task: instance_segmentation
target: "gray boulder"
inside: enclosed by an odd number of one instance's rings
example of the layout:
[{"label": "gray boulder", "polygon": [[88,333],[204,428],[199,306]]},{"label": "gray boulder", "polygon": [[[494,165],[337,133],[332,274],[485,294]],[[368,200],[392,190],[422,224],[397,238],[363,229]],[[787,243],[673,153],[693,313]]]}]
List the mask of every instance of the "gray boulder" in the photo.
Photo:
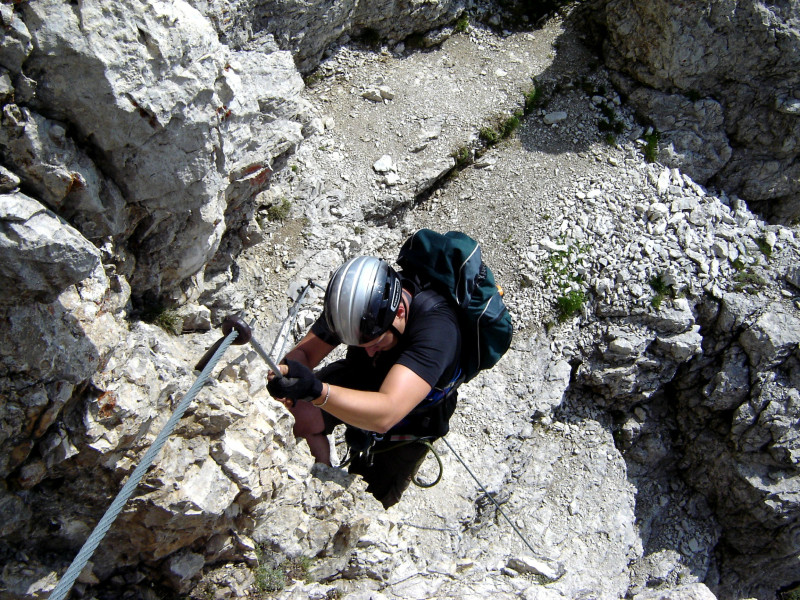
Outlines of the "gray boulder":
[{"label": "gray boulder", "polygon": [[719,103],[711,99],[704,99],[693,102],[679,94],[668,94],[647,88],[638,88],[629,97],[632,104],[651,119],[660,136],[658,160],[668,166],[680,169],[695,181],[704,185],[725,166],[731,158],[732,152],[724,127],[724,111]]},{"label": "gray boulder", "polygon": [[[675,100],[655,105],[650,90],[631,97],[645,117],[666,126],[665,157],[686,169],[710,177],[715,169],[718,183],[756,205],[764,213],[790,221],[800,215],[800,195],[798,163],[800,132],[800,96],[797,91],[800,80],[800,6],[795,2],[769,3],[727,0],[710,3],[676,3],[663,0],[643,3],[630,0],[600,0],[591,4],[607,33],[604,50],[608,66],[641,85],[669,94],[681,94],[692,100],[684,102]],[[711,102],[713,97],[724,110],[725,135],[732,150],[728,160],[725,140],[719,128],[720,119],[709,114],[700,119],[696,101]],[[705,153],[697,152],[701,139],[713,149],[714,160],[704,165]],[[680,134],[671,124],[686,123]]]},{"label": "gray boulder", "polygon": [[89,157],[75,143],[67,134],[65,126],[14,104],[7,104],[4,108],[0,125],[0,158],[13,169],[27,188],[62,217],[72,223],[85,237],[95,240],[124,233],[128,226],[125,201],[117,186],[105,178]]},{"label": "gray boulder", "polygon": [[15,74],[19,73],[23,64],[33,47],[30,34],[25,24],[15,12],[12,5],[4,3],[0,7],[0,23],[3,28],[4,35],[0,39],[0,66]]},{"label": "gray boulder", "polygon": [[422,33],[452,23],[465,8],[464,0],[403,0],[399,1],[385,0],[376,1],[350,0],[339,2],[328,0],[315,0],[309,3],[293,0],[289,2],[245,0],[222,2],[215,0],[193,0],[193,4],[208,16],[220,33],[221,37],[233,47],[259,47],[273,37],[281,49],[291,51],[301,72],[309,72],[318,65],[326,49],[334,43],[346,42],[350,38],[364,34],[395,43],[414,33]]},{"label": "gray boulder", "polygon": [[63,220],[36,201],[20,193],[0,195],[0,286],[4,290],[0,297],[0,304],[14,304],[34,299],[50,302],[66,288],[88,277],[101,263],[100,251]]},{"label": "gray boulder", "polygon": [[[120,2],[109,12],[101,2],[87,2],[76,6],[57,0],[23,4],[20,10],[35,47],[25,63],[25,73],[37,86],[31,109],[54,117],[74,131],[74,137],[102,158],[103,171],[120,189],[131,217],[124,230],[137,262],[131,281],[135,294],[169,289],[201,270],[218,249],[224,233],[238,228],[246,212],[242,208],[267,186],[276,161],[293,150],[301,139],[308,106],[298,96],[304,85],[289,55],[283,52],[232,52],[218,41],[217,33],[200,13],[186,3]],[[102,196],[103,184],[89,193]]]},{"label": "gray boulder", "polygon": [[[754,597],[768,597],[776,589],[790,584],[796,579],[797,527],[798,503],[796,491],[800,475],[797,467],[800,447],[797,425],[800,415],[800,322],[796,310],[788,309],[778,302],[764,306],[735,294],[728,294],[722,299],[708,348],[715,347],[720,354],[709,352],[686,372],[680,373],[683,389],[679,394],[679,402],[684,408],[679,424],[687,442],[681,466],[690,476],[687,481],[709,499],[723,528],[722,538],[726,549],[721,554],[722,568],[731,574],[719,589],[720,597],[730,597],[736,590],[745,589]],[[704,388],[687,384],[699,375],[699,383],[708,382]],[[718,361],[716,374],[711,365]],[[696,411],[688,407],[700,405]]]}]

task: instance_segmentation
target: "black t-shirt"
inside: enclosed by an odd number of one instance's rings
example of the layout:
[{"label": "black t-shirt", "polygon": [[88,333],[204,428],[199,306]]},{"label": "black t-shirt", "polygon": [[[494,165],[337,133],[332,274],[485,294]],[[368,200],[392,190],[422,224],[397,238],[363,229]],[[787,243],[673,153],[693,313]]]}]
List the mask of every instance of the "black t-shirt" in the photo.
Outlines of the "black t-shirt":
[{"label": "black t-shirt", "polygon": [[[397,345],[370,358],[363,348],[349,345],[346,359],[349,364],[360,369],[374,382],[376,391],[394,364],[400,364],[408,368],[434,388],[444,388],[452,379],[458,366],[461,341],[458,319],[453,309],[443,297],[430,290],[415,295],[412,300],[406,327]],[[323,315],[312,326],[311,331],[325,342],[334,346],[341,343],[339,339],[328,327]]]}]

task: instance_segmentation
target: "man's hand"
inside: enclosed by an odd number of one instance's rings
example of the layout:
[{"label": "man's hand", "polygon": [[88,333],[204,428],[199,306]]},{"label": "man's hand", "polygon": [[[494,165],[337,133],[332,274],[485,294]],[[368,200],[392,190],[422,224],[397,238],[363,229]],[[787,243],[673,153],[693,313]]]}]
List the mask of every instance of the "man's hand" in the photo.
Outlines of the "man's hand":
[{"label": "man's hand", "polygon": [[310,402],[322,395],[323,385],[321,381],[317,379],[312,370],[308,368],[299,362],[292,360],[286,360],[287,369],[282,378],[273,377],[268,381],[267,388],[273,398],[280,399],[302,400]]}]

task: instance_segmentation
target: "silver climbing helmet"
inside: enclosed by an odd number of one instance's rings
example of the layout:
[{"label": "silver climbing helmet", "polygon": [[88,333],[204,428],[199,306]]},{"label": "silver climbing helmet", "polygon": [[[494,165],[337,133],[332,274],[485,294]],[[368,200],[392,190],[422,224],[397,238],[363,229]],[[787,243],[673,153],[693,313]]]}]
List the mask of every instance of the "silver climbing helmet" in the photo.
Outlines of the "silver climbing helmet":
[{"label": "silver climbing helmet", "polygon": [[365,344],[375,339],[387,330],[392,324],[399,306],[402,289],[400,279],[395,270],[384,260],[367,256],[359,256],[348,261],[336,270],[327,286],[324,302],[324,314],[329,328],[344,344],[351,345]]}]

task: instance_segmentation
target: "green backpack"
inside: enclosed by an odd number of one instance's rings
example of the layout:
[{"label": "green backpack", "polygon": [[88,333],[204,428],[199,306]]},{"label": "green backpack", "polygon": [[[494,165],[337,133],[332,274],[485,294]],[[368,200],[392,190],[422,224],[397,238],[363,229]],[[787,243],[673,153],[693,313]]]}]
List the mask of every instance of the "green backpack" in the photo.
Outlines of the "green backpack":
[{"label": "green backpack", "polygon": [[503,301],[501,288],[496,285],[493,273],[482,260],[480,245],[464,233],[453,231],[441,234],[428,229],[421,229],[411,236],[401,248],[397,261],[403,272],[403,276],[412,279],[423,289],[430,287],[453,302],[457,310],[461,326],[462,339],[461,368],[465,381],[472,379],[479,371],[493,367],[510,347],[513,331],[510,315]]}]

